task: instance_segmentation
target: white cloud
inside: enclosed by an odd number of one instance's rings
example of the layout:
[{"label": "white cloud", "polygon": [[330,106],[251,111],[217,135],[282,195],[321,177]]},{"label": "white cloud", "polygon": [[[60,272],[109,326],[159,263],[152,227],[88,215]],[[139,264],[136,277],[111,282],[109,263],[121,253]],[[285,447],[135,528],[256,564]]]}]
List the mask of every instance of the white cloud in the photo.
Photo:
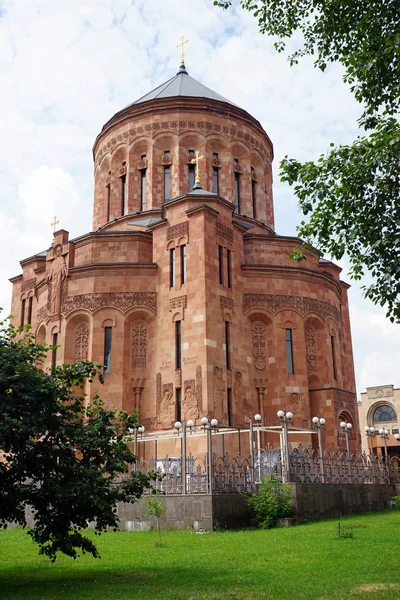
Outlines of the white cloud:
[{"label": "white cloud", "polygon": [[[67,0],[3,0],[0,16],[0,74],[2,85],[0,104],[2,143],[0,147],[0,216],[3,227],[0,250],[4,258],[0,270],[0,303],[11,296],[7,278],[20,272],[18,261],[45,248],[51,238],[50,222],[56,213],[62,227],[69,230],[72,238],[91,229],[92,199],[92,145],[102,126],[113,114],[174,74],[179,63],[177,44],[182,32],[191,40],[186,47],[186,64],[190,74],[253,114],[263,125],[275,145],[275,212],[278,233],[293,234],[301,218],[296,201],[288,186],[279,183],[278,163],[285,154],[304,160],[314,158],[326,150],[330,141],[348,143],[357,134],[356,122],[360,109],[341,80],[341,67],[335,64],[324,74],[312,68],[312,61],[307,59],[290,69],[284,55],[275,53],[272,40],[257,33],[257,21],[237,5],[227,12],[215,7],[210,0],[198,0],[195,4],[181,0],[78,0],[74,2]],[[400,384],[398,372],[400,353],[395,342],[398,329],[386,321],[380,309],[363,300],[357,285],[350,292],[357,377],[360,386],[387,383]]]}]

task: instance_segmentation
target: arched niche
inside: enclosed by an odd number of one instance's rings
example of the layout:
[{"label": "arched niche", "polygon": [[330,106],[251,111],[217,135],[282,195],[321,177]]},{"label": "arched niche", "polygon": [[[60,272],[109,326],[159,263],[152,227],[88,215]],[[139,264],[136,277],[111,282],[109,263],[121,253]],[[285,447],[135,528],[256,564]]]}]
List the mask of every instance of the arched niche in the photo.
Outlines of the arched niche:
[{"label": "arched niche", "polygon": [[398,417],[395,406],[389,401],[386,399],[381,401],[376,402],[368,409],[367,416],[367,422],[369,426],[373,426],[377,428],[381,427],[381,424],[391,424],[397,421]]},{"label": "arched niche", "polygon": [[[224,139],[212,134],[206,137],[206,144],[205,153],[207,176],[207,189],[215,193],[214,184],[214,168],[218,169],[218,194],[223,197],[231,201],[233,197],[233,192],[230,181],[231,180],[232,158],[230,150],[230,144]],[[217,157],[213,156],[217,153]]]},{"label": "arched niche", "polygon": [[324,371],[326,371],[326,356],[324,356],[327,350],[326,343],[325,323],[318,316],[312,315],[308,315],[304,321],[305,355],[306,355],[307,373],[316,375],[324,381],[327,375]]},{"label": "arched niche", "polygon": [[154,136],[151,154],[151,161],[150,176],[152,183],[152,208],[160,208],[164,201],[164,183],[165,169],[170,168],[170,192],[169,197],[172,198],[179,195],[176,179],[173,175],[175,170],[179,168],[179,162],[178,135],[172,132],[168,133],[162,132]]},{"label": "arched niche", "polygon": [[35,340],[37,344],[42,344],[46,343],[46,328],[44,324],[41,324],[37,329],[36,335],[35,336]]},{"label": "arched niche", "polygon": [[68,318],[65,328],[65,340],[64,359],[67,364],[77,363],[83,360],[91,360],[91,349],[90,345],[91,337],[91,319],[89,314],[85,312],[77,312]]},{"label": "arched niche", "polygon": [[94,230],[106,223],[110,220],[111,182],[111,155],[105,155],[96,169],[95,174],[94,191],[95,195],[94,210]]},{"label": "arched niche", "polygon": [[[149,138],[141,138],[130,147],[129,154],[129,213],[135,213],[144,210],[151,210],[151,193],[152,189],[150,176],[151,170],[152,146]],[[143,181],[144,193],[142,199],[142,179]]]},{"label": "arched niche", "polygon": [[274,342],[273,321],[270,315],[265,312],[256,309],[247,314],[246,338],[250,340],[250,346],[248,355],[252,357],[253,367],[254,365],[255,376],[266,376],[268,365],[268,358],[275,355]]},{"label": "arched niche", "polygon": [[[129,182],[127,176],[129,169],[128,160],[129,150],[127,145],[122,145],[117,148],[112,155],[111,164],[111,186],[110,209],[110,220],[123,216],[122,213],[127,214],[129,207],[128,203],[129,193]],[[125,195],[124,212],[123,209],[122,203],[123,193],[123,178],[125,177]]]},{"label": "arched niche", "polygon": [[154,356],[155,352],[154,315],[147,310],[138,309],[134,309],[125,315],[124,326],[124,356],[130,358],[127,364],[130,377],[135,377],[140,376],[142,372],[149,368],[150,364],[149,362],[150,356]]}]

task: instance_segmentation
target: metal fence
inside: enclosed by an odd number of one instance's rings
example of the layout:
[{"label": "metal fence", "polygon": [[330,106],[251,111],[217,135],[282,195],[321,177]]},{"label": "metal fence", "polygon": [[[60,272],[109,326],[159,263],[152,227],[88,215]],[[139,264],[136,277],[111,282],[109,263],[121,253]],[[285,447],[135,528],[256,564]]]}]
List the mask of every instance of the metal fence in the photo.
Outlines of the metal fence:
[{"label": "metal fence", "polygon": [[324,483],[343,484],[354,483],[379,484],[400,483],[400,457],[390,457],[372,456],[359,452],[352,454],[338,450],[329,449],[322,455],[316,450],[299,446],[293,449],[290,446],[287,458],[280,450],[269,447],[257,451],[253,456],[243,457],[239,455],[230,456],[226,453],[223,457],[212,454],[210,461],[207,453],[199,457],[188,454],[185,463],[182,457],[151,458],[147,461],[138,462],[134,468],[145,472],[157,471],[160,476],[154,487],[167,495],[204,494],[223,494],[236,493],[244,491],[255,492],[259,483],[267,476],[276,475],[286,482],[303,483]]}]

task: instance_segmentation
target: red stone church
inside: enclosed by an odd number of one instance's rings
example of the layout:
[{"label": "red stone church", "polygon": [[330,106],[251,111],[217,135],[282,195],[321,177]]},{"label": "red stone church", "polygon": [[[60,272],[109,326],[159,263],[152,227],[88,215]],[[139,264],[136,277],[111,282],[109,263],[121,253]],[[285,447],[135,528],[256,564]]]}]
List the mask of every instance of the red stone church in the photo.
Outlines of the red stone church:
[{"label": "red stone church", "polygon": [[176,75],[113,116],[104,126],[94,143],[94,203],[92,232],[71,240],[66,230],[56,230],[51,248],[21,261],[22,274],[13,278],[12,312],[17,326],[31,323],[37,341],[60,346],[48,356],[48,365],[88,360],[104,365],[105,384],[100,391],[102,399],[129,412],[136,408],[147,431],[170,429],[176,420],[194,420],[198,425],[202,416],[214,417],[223,425],[245,426],[252,414],[261,413],[263,425],[275,424],[278,409],[291,410],[295,426],[309,428],[312,416],[325,417],[324,446],[346,446],[338,423],[343,420],[353,423],[353,449],[358,445],[359,432],[347,293],[348,285],[340,280],[340,269],[314,252],[299,265],[288,258],[299,240],[275,233],[272,182],[273,145],[260,123],[250,114],[191,77],[182,63]]}]

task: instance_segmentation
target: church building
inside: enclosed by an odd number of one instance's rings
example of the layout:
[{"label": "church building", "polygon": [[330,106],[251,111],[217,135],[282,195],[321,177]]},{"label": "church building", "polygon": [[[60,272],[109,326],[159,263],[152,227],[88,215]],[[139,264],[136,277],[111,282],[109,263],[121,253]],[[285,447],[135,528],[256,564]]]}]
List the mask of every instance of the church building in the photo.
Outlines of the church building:
[{"label": "church building", "polygon": [[[92,231],[72,240],[64,229],[56,230],[51,248],[21,261],[22,273],[13,278],[12,312],[15,326],[31,323],[37,341],[59,346],[49,354],[46,367],[88,359],[104,366],[104,384],[99,391],[104,401],[131,413],[136,408],[146,432],[170,430],[175,421],[192,420],[199,426],[201,417],[215,418],[225,426],[245,427],[256,413],[260,413],[263,425],[277,425],[277,410],[292,411],[294,427],[310,428],[312,416],[325,418],[324,446],[347,448],[340,421],[352,423],[351,450],[360,445],[347,291],[348,285],[340,280],[340,268],[312,251],[306,260],[296,265],[289,256],[300,240],[275,233],[272,181],[273,144],[261,125],[251,114],[191,77],[183,63],[174,77],[115,114],[104,126],[94,142],[94,194]],[[311,435],[298,441],[311,444]]]}]

